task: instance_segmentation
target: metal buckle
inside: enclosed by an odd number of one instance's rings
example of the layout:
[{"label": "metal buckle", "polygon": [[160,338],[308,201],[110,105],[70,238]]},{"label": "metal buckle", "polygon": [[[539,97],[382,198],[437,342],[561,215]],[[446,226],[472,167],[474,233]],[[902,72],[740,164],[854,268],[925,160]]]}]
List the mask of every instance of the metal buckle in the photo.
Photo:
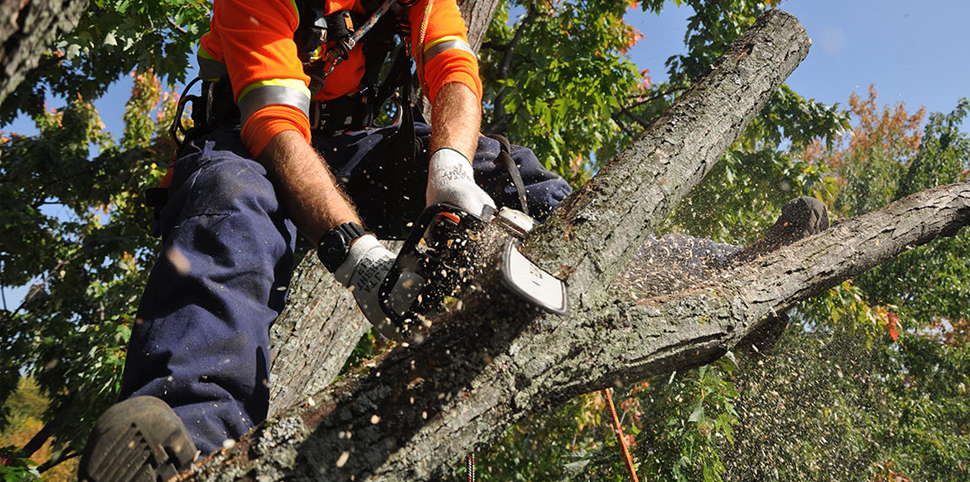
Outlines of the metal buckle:
[{"label": "metal buckle", "polygon": [[325,102],[321,101],[312,101],[310,108],[310,130],[322,130],[326,125],[330,114],[326,111]]}]

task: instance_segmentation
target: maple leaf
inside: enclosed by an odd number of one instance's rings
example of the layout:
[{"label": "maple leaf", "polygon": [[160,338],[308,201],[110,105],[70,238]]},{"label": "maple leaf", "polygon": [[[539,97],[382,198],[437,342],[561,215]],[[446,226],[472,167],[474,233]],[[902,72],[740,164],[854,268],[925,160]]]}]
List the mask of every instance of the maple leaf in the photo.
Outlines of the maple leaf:
[{"label": "maple leaf", "polygon": [[898,341],[899,331],[899,324],[900,320],[898,316],[891,312],[887,312],[887,323],[886,328],[894,342]]}]

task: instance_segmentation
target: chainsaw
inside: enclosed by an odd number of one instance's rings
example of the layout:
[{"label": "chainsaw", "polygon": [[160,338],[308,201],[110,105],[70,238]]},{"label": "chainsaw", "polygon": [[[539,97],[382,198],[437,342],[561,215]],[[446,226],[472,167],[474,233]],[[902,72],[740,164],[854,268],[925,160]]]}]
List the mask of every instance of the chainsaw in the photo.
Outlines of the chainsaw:
[{"label": "chainsaw", "polygon": [[478,266],[473,261],[476,257],[470,250],[488,228],[495,227],[504,234],[498,267],[502,284],[513,293],[545,311],[561,315],[567,312],[566,284],[535,265],[519,251],[520,242],[535,224],[531,218],[522,212],[507,208],[496,210],[487,207],[480,217],[448,204],[438,204],[426,208],[416,222],[379,290],[380,308],[400,332],[406,336],[419,324],[430,326],[428,315],[443,312],[456,303],[461,291],[483,276],[482,270],[493,268]]}]

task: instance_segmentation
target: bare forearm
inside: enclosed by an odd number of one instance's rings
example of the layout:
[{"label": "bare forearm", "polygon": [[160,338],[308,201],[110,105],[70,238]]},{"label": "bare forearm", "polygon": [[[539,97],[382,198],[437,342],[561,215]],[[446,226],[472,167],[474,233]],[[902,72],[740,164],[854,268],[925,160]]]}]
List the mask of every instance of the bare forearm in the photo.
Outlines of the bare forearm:
[{"label": "bare forearm", "polygon": [[469,160],[473,159],[474,154],[477,149],[481,118],[481,103],[469,87],[460,83],[448,83],[443,86],[437,94],[435,101],[432,107],[432,127],[431,152],[443,147],[452,148],[462,153]]},{"label": "bare forearm", "polygon": [[310,146],[300,134],[294,131],[284,131],[273,138],[257,160],[266,167],[284,205],[299,230],[312,242],[317,242],[325,231],[345,222],[361,223],[359,217],[346,195],[337,184],[327,165],[318,153]]}]

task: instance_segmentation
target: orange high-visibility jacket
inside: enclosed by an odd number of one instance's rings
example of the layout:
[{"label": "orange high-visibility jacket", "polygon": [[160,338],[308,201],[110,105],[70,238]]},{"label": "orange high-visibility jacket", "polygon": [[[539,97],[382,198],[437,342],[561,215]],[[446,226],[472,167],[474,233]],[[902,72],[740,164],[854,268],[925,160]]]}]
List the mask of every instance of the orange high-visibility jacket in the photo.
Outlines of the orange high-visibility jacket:
[{"label": "orange high-visibility jacket", "polygon": [[[310,102],[309,77],[304,73],[294,40],[294,34],[299,24],[299,12],[294,0],[215,0],[209,32],[203,36],[198,54],[201,78],[214,80],[228,75],[242,118],[242,139],[253,155],[257,157],[275,135],[286,130],[295,130],[310,138],[308,114]],[[467,85],[480,99],[482,90],[476,58],[467,42],[467,31],[455,0],[433,0],[431,10],[426,9],[429,0],[421,0],[409,8],[407,15],[411,28],[412,53],[421,55],[422,75],[432,104],[439,89],[446,83],[457,82]],[[328,78],[322,91],[316,95],[315,100],[327,100],[358,91],[366,67],[362,50],[359,44]],[[365,12],[360,0],[327,0],[325,15],[347,9],[361,14]],[[419,45],[423,20],[427,20],[423,43]]]}]

